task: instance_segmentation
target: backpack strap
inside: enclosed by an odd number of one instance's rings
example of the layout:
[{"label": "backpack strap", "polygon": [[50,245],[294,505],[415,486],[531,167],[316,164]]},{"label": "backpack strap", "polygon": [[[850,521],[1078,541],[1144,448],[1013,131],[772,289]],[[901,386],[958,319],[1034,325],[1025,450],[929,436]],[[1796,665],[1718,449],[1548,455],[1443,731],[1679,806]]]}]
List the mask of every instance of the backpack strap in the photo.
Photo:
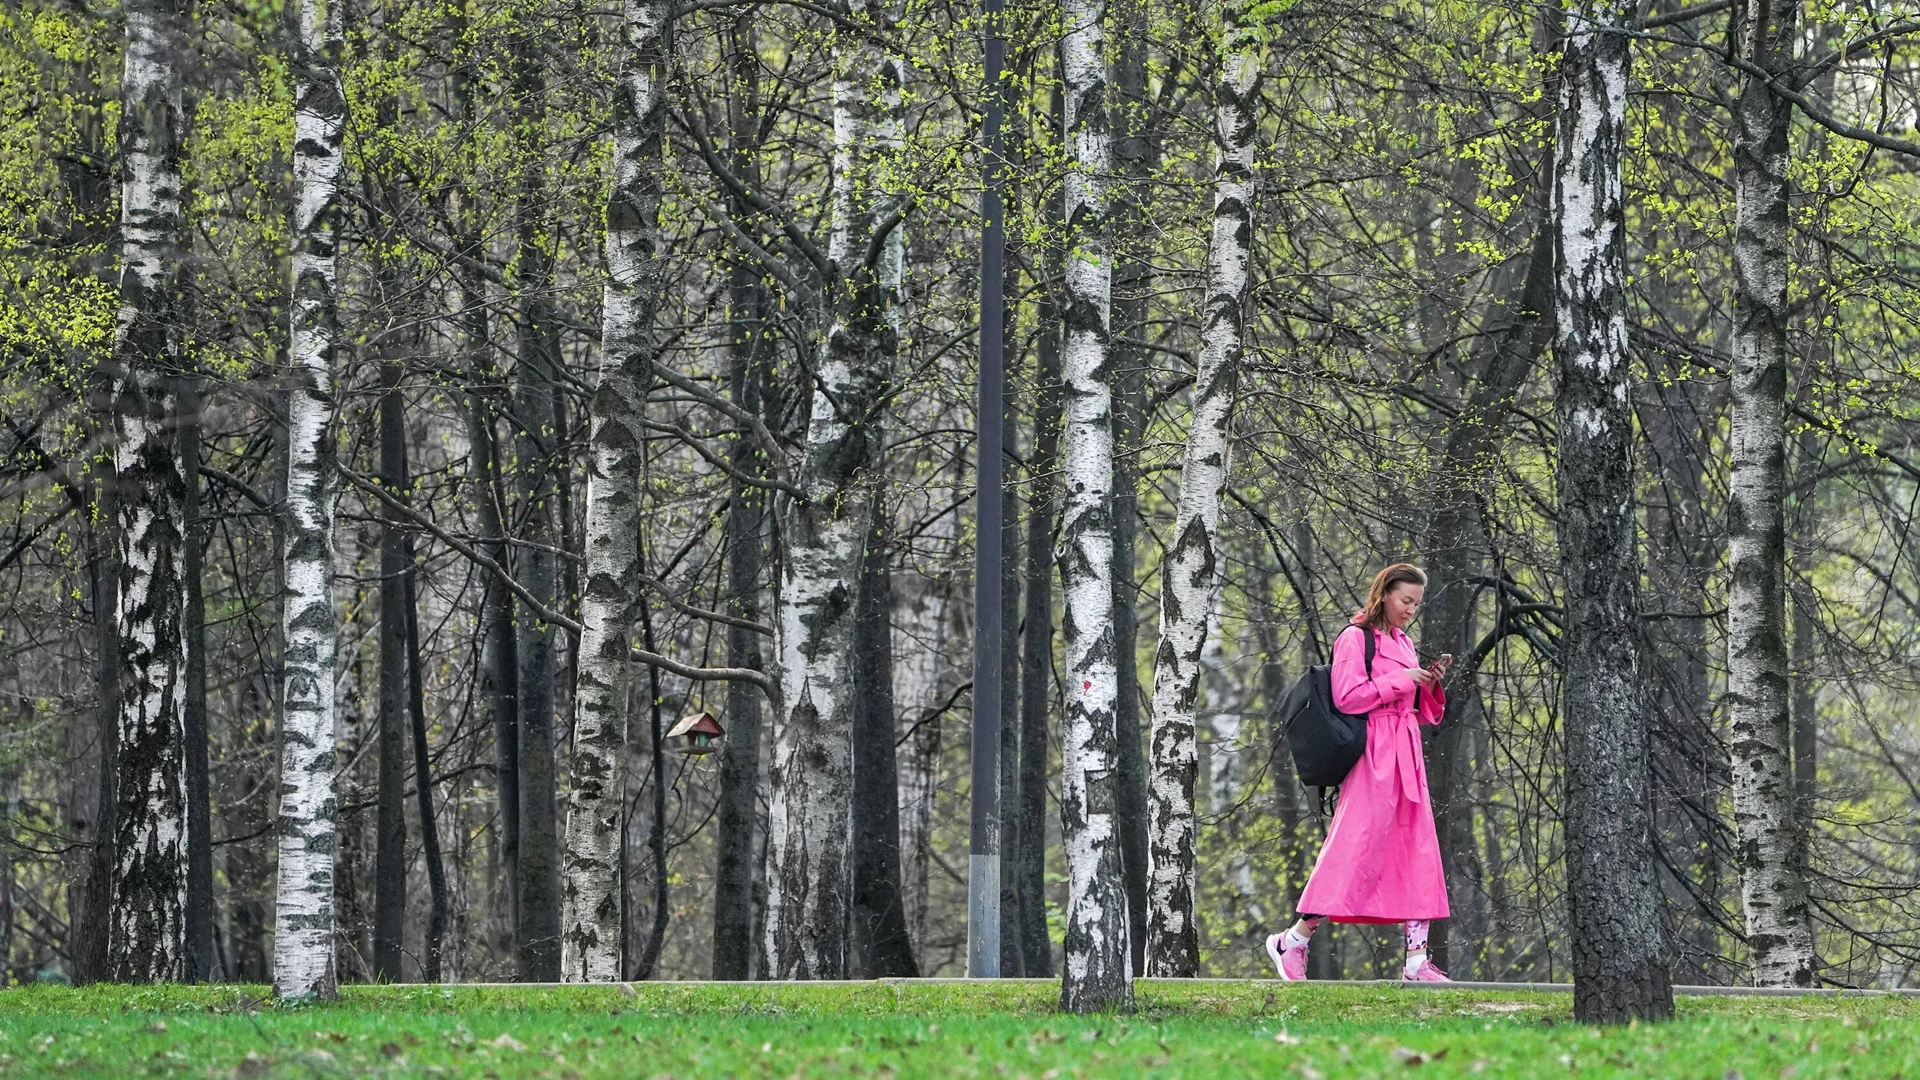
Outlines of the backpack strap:
[{"label": "backpack strap", "polygon": [[1331,817],[1336,809],[1337,797],[1340,790],[1339,785],[1333,786],[1322,786],[1315,789],[1318,795],[1316,807],[1323,819]]},{"label": "backpack strap", "polygon": [[1377,645],[1372,630],[1364,625],[1354,624],[1348,629],[1359,629],[1363,635],[1365,668],[1368,680],[1373,681],[1372,665],[1376,652]]}]

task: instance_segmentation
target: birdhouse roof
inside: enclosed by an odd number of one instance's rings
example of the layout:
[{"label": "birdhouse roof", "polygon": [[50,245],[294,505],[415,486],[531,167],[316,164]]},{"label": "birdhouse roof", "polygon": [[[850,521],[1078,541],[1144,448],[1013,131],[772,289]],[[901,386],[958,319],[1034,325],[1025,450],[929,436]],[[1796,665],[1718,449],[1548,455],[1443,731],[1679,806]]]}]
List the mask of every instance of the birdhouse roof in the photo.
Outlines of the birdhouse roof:
[{"label": "birdhouse roof", "polygon": [[723,735],[724,731],[712,715],[703,711],[680,718],[667,734],[667,737],[676,737],[696,733],[705,733],[715,735]]}]

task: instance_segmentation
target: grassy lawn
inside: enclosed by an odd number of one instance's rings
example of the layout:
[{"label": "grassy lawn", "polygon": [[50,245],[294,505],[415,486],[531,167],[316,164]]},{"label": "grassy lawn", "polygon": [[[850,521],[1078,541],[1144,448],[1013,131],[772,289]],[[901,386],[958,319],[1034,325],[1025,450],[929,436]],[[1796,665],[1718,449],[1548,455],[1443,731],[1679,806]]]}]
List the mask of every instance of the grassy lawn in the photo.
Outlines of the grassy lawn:
[{"label": "grassy lawn", "polygon": [[1920,1076],[1920,1002],[1895,998],[1805,999],[1683,998],[1676,1022],[1602,1031],[1573,1024],[1567,995],[1414,990],[1358,985],[1141,984],[1139,1012],[1123,1017],[1072,1018],[1052,1011],[1056,988],[1046,984],[723,987],[641,984],[632,997],[613,987],[577,989],[355,987],[327,1006],[276,1007],[244,988],[27,987],[0,992],[0,1076],[261,1078],[444,1077],[954,1077],[1264,1077],[1474,1076],[1519,1078],[1621,1075],[1713,1079]]}]

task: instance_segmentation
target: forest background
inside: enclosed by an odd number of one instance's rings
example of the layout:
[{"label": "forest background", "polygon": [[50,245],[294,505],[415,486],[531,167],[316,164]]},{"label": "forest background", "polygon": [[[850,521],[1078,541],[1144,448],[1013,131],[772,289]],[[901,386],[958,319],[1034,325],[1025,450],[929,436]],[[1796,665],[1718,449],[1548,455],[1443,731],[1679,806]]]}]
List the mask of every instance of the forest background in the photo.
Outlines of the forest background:
[{"label": "forest background", "polygon": [[[1429,739],[1429,761],[1455,915],[1435,944],[1456,978],[1554,981],[1568,971],[1548,239],[1561,15],[1532,4],[1255,5],[1262,82],[1257,117],[1244,354],[1233,398],[1215,623],[1197,703],[1198,970],[1212,976],[1264,971],[1263,938],[1289,915],[1324,827],[1271,714],[1390,560],[1425,563],[1435,576],[1417,637],[1460,667],[1448,723]],[[853,632],[854,971],[955,975],[964,969],[971,630],[974,358],[979,348],[981,18],[941,0],[870,9],[802,1],[702,0],[672,8],[661,148],[659,367],[646,381],[637,556],[641,649],[671,660],[634,678],[617,845],[621,975],[743,978],[765,972],[771,714],[751,677],[766,667],[783,538],[766,497],[805,437],[830,302],[836,51],[850,34],[899,75],[874,173],[899,227],[876,232],[896,338],[883,413],[872,421],[884,483],[867,524]],[[347,118],[338,228],[336,967],[342,980],[500,980],[557,971],[562,831],[578,753],[579,636],[511,595],[475,556],[505,566],[546,607],[578,623],[584,584],[589,401],[608,366],[601,343],[619,13],[563,0],[352,5],[339,55]],[[1817,62],[1801,96],[1834,122],[1791,126],[1786,551],[1795,810],[1810,834],[1809,887],[1822,977],[1848,985],[1904,986],[1920,963],[1920,185],[1897,141],[1920,121],[1913,10],[1872,4],[1806,4],[1792,52]],[[95,466],[113,451],[101,386],[110,373],[119,303],[125,10],[78,0],[0,5],[0,948],[9,980],[105,975],[115,789],[114,524]],[[272,3],[188,4],[164,26],[183,88],[180,305],[189,956],[202,978],[269,980],[282,686],[295,64],[294,13]],[[1739,4],[1637,11],[1624,169],[1641,651],[1650,688],[1655,861],[1674,982],[1741,981],[1748,966],[1726,707],[1735,111],[1745,73],[1734,61]],[[1120,828],[1136,956],[1145,933],[1150,684],[1205,314],[1213,210],[1214,88],[1226,52],[1216,10],[1177,0],[1114,0],[1106,9],[1113,245],[1114,625]],[[1059,8],[1014,0],[1007,17],[1003,971],[1049,975],[1058,969],[1067,876],[1059,823],[1065,161]],[[1316,977],[1377,976],[1398,966],[1398,937],[1360,927],[1320,936]],[[704,709],[730,732],[711,756],[677,753],[665,730]]]}]

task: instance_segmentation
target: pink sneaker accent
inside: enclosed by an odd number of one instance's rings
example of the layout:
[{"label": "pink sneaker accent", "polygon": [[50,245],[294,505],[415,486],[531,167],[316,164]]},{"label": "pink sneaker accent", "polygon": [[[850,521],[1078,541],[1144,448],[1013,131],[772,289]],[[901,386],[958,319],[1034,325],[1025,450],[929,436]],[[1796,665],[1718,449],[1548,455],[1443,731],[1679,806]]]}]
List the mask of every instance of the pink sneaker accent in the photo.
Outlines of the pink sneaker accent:
[{"label": "pink sneaker accent", "polygon": [[1411,975],[1403,974],[1403,981],[1452,982],[1450,978],[1429,959],[1425,959],[1419,968]]},{"label": "pink sneaker accent", "polygon": [[1304,944],[1290,948],[1283,948],[1285,932],[1272,934],[1266,941],[1266,949],[1275,966],[1280,978],[1287,981],[1307,981],[1308,946]]}]

